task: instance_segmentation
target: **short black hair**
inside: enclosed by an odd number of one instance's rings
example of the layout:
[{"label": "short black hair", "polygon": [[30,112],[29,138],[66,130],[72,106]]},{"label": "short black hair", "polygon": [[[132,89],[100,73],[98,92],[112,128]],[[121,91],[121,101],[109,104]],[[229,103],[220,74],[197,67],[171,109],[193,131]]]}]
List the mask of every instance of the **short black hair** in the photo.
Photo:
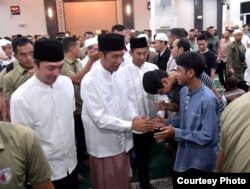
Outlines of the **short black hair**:
[{"label": "short black hair", "polygon": [[187,38],[188,34],[188,32],[183,28],[171,28],[169,31],[171,34],[177,38]]},{"label": "short black hair", "polygon": [[195,72],[196,77],[199,78],[202,73],[205,69],[206,66],[204,57],[200,54],[196,52],[191,51],[187,51],[182,54],[176,59],[176,64],[181,66],[185,68],[186,69],[193,69]]},{"label": "short black hair", "polygon": [[118,24],[116,25],[114,25],[111,30],[112,33],[116,30],[121,32],[122,31],[127,29],[124,25]]},{"label": "short black hair", "polygon": [[[197,41],[202,40],[203,40],[207,41],[208,39],[207,35],[206,34],[208,33],[203,33],[205,34],[199,34],[197,37]],[[211,34],[210,33],[210,35],[211,35]]]},{"label": "short black hair", "polygon": [[143,86],[145,91],[150,94],[157,94],[157,91],[163,87],[161,80],[166,77],[168,77],[168,73],[162,70],[155,69],[155,70],[144,73],[143,78]]},{"label": "short black hair", "polygon": [[18,37],[12,40],[12,48],[15,54],[16,52],[17,54],[17,50],[18,46],[20,47],[26,45],[28,43],[32,44],[33,45],[34,45],[32,41],[26,37],[24,36],[20,37]]},{"label": "short black hair", "polygon": [[188,39],[186,38],[179,38],[181,39],[176,39],[178,40],[177,45],[178,48],[182,48],[181,47],[184,49],[184,53],[186,51],[190,51],[190,43]]},{"label": "short black hair", "polygon": [[72,46],[76,46],[77,44],[78,39],[73,37],[67,37],[62,40],[62,44],[64,52],[68,52],[69,50]]}]

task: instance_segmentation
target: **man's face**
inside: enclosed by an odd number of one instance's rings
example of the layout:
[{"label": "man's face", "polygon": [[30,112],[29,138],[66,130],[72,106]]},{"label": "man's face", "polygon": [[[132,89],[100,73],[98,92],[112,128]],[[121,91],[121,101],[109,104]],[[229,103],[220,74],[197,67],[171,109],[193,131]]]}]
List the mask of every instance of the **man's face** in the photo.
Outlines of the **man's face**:
[{"label": "man's face", "polygon": [[209,31],[212,36],[214,36],[216,31],[215,28],[210,28]]},{"label": "man's face", "polygon": [[148,52],[148,48],[146,47],[144,48],[137,48],[132,51],[131,49],[130,54],[132,56],[132,60],[135,65],[139,67],[143,65],[147,58]]},{"label": "man's face", "polygon": [[7,45],[2,46],[2,49],[7,57],[11,57],[12,56],[12,52],[13,52],[11,44],[7,44]]},{"label": "man's face", "polygon": [[173,48],[171,50],[172,55],[174,59],[177,59],[183,52],[183,48],[180,48],[177,46],[179,39],[176,39],[173,44]]},{"label": "man's face", "polygon": [[33,54],[34,48],[32,44],[30,43],[28,43],[22,46],[17,46],[17,53],[14,54],[15,58],[19,61],[19,64],[25,68],[29,69],[33,68],[34,64],[33,66]]},{"label": "man's face", "polygon": [[87,53],[89,57],[91,55],[98,52],[98,44],[95,44],[91,45],[91,46],[87,48]]},{"label": "man's face", "polygon": [[190,41],[195,40],[195,33],[192,31],[190,31],[188,36],[189,40],[192,40]]},{"label": "man's face", "polygon": [[230,36],[230,32],[229,31],[225,31],[223,34],[223,35],[225,38],[229,38]]},{"label": "man's face", "polygon": [[71,51],[76,59],[80,57],[81,52],[80,47],[80,41],[77,41],[76,45],[72,46],[71,50],[73,51]]},{"label": "man's face", "polygon": [[56,80],[59,75],[61,74],[64,62],[62,61],[58,61],[60,62],[40,62],[39,68],[36,63],[35,66],[36,71],[35,73],[38,79],[42,82],[48,85],[52,85]]},{"label": "man's face", "polygon": [[155,48],[156,52],[161,53],[165,48],[165,42],[163,41],[155,40]]},{"label": "man's face", "polygon": [[207,41],[205,40],[198,40],[197,42],[199,50],[201,51],[199,52],[205,52],[207,49]]},{"label": "man's face", "polygon": [[169,47],[172,48],[173,46],[173,42],[174,42],[176,38],[173,36],[171,32],[170,32],[167,34]]},{"label": "man's face", "polygon": [[234,36],[236,41],[239,42],[241,42],[243,34],[241,33],[236,33]]},{"label": "man's face", "polygon": [[120,51],[110,51],[105,53],[101,52],[100,52],[99,56],[100,54],[100,59],[101,63],[104,68],[112,73],[113,72],[118,70],[123,60],[124,51],[122,50]]}]

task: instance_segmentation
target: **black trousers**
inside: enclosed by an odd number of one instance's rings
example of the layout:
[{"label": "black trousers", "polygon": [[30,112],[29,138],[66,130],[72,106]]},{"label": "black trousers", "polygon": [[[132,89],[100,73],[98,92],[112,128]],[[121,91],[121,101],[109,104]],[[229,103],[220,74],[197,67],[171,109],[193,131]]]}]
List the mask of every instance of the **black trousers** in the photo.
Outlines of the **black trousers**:
[{"label": "black trousers", "polygon": [[220,83],[225,86],[225,80],[227,79],[226,66],[226,62],[221,61],[221,63],[217,63],[217,71]]},{"label": "black trousers", "polygon": [[138,170],[138,177],[141,188],[142,189],[151,189],[149,174],[148,164],[150,152],[154,141],[154,136],[153,138],[154,133],[152,132],[146,132],[148,133],[140,134],[133,134],[134,145],[135,155],[135,160],[136,166]]},{"label": "black trousers", "polygon": [[54,187],[55,185],[55,189],[77,189],[79,188],[78,173],[77,167],[72,173],[67,175],[67,176],[62,179],[54,181],[53,180]]},{"label": "black trousers", "polygon": [[75,133],[76,143],[77,155],[78,163],[82,163],[83,161],[84,160],[88,158],[87,152],[85,139],[85,135],[82,121],[81,116],[82,115],[74,115],[75,127]]}]

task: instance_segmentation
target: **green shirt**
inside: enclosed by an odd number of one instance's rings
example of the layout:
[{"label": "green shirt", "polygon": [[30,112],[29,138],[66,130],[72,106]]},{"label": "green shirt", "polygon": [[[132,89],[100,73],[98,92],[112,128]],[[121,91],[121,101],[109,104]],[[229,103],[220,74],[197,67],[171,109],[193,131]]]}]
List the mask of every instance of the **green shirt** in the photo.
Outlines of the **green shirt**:
[{"label": "green shirt", "polygon": [[240,56],[240,52],[239,52],[240,50],[242,54],[245,54],[246,50],[244,45],[242,42],[239,46],[236,42],[232,42],[227,45],[227,62],[226,66],[229,70],[229,68],[233,68],[234,70],[234,77],[240,81],[243,81],[244,79],[244,67],[242,63],[241,64]]},{"label": "green shirt", "polygon": [[15,68],[6,74],[3,79],[3,94],[5,98],[5,99],[10,100],[11,94],[20,86],[27,80],[30,78],[28,74],[29,69],[23,68],[19,63]]},{"label": "green shirt", "polygon": [[[51,175],[51,171],[49,165],[41,147],[36,137],[34,132],[29,128],[21,125],[7,123],[5,122],[0,122],[0,189],[24,189],[24,175],[27,175],[30,183],[35,185],[44,183],[50,180]],[[3,177],[3,173],[9,173],[9,179],[6,179],[6,182],[3,183],[4,178]]]},{"label": "green shirt", "polygon": [[[64,62],[63,70],[62,71],[62,75],[64,75],[70,77],[78,72],[82,67],[81,68],[81,63],[77,60],[74,61],[69,59],[70,58],[65,57]],[[76,108],[76,109],[74,113],[75,115],[79,115],[81,114],[82,106],[83,103],[80,94],[80,85],[78,84],[74,84],[73,82],[75,94]]]}]

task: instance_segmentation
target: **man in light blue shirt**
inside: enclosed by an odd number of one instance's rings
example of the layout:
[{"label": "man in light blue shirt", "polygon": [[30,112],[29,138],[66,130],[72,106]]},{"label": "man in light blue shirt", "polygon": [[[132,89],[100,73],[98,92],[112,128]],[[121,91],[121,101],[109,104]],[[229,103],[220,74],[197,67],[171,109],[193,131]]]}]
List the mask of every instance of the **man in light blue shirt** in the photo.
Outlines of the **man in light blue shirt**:
[{"label": "man in light blue shirt", "polygon": [[181,89],[180,108],[180,114],[179,118],[171,119],[167,120],[169,125],[161,128],[162,132],[155,133],[156,140],[165,139],[170,139],[174,138],[178,142],[178,146],[174,168],[175,172],[213,172],[215,168],[217,147],[219,137],[218,133],[219,113],[219,105],[216,97],[210,89],[203,85],[200,79],[200,75],[204,70],[205,63],[201,56],[194,52],[184,52],[177,60],[177,77],[178,83],[186,86]]}]

